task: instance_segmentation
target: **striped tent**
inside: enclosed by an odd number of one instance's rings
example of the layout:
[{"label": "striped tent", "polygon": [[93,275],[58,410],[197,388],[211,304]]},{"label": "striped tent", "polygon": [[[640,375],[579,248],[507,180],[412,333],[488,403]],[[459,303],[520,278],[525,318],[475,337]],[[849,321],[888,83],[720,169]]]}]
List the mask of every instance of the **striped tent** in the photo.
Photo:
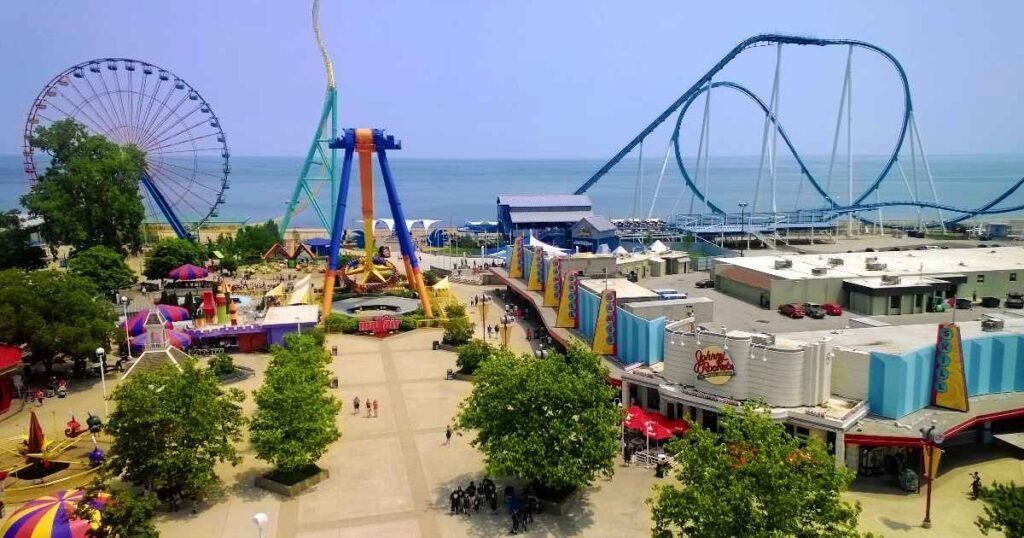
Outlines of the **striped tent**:
[{"label": "striped tent", "polygon": [[[192,337],[186,333],[165,329],[164,332],[164,341],[169,345],[179,349],[184,349],[190,346],[192,342]],[[134,349],[145,349],[147,342],[147,335],[144,333],[133,337],[131,341]]]},{"label": "striped tent", "polygon": [[[145,325],[150,313],[149,309],[138,312],[126,322],[122,322],[118,327],[124,331],[127,323],[128,334],[133,337],[143,334],[146,330]],[[169,329],[173,327],[173,323],[164,316],[165,321],[164,326]]]},{"label": "striped tent", "polygon": [[[75,518],[73,514],[84,497],[83,490],[64,490],[28,502],[12,513],[0,530],[0,538],[85,538],[93,522]],[[101,494],[93,505],[97,512],[95,519],[99,519],[99,511],[103,510],[108,499],[107,495]]]},{"label": "striped tent", "polygon": [[185,264],[169,271],[168,276],[171,280],[196,280],[205,278],[209,275],[207,269],[190,264]]}]

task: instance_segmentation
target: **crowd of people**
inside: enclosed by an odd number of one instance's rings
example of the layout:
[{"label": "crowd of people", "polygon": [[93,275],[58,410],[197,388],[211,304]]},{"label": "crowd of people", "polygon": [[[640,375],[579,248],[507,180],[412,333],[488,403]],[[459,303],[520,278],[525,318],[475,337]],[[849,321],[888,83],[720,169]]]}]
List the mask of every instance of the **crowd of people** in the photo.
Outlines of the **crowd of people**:
[{"label": "crowd of people", "polygon": [[613,219],[613,223],[619,231],[630,233],[638,233],[663,231],[667,229],[667,224],[661,219]]},{"label": "crowd of people", "polygon": [[[465,489],[460,485],[449,495],[451,515],[470,515],[479,513],[482,505],[489,506],[492,512],[496,512],[498,507],[497,488],[494,481],[486,476],[478,487],[473,480]],[[513,486],[509,485],[503,489],[503,503],[511,519],[511,534],[528,531],[528,525],[534,523],[534,515],[540,512],[541,503],[530,485],[519,495]]]}]

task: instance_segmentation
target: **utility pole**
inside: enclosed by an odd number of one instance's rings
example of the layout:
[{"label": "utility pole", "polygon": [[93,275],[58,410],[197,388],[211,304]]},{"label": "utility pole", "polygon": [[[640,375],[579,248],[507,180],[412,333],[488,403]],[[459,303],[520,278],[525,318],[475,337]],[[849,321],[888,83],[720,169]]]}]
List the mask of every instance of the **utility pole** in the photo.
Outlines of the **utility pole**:
[{"label": "utility pole", "polygon": [[[745,208],[748,204],[744,201],[742,201],[738,204],[741,210],[741,234],[747,242],[747,249],[749,249],[749,237],[746,232],[745,227]],[[741,240],[740,256],[743,257],[744,255],[744,251]]]}]

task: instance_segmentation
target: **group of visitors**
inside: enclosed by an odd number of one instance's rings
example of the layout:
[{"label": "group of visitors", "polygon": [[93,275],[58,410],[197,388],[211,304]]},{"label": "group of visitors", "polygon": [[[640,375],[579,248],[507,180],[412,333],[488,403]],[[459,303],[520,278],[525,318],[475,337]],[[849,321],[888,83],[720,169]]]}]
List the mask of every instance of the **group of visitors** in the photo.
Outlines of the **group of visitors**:
[{"label": "group of visitors", "polygon": [[[365,398],[366,413],[365,418],[375,418],[378,416],[379,406],[378,400],[369,398]],[[361,401],[356,395],[353,400],[353,414],[357,416],[360,412]]]},{"label": "group of visitors", "polygon": [[[492,512],[496,512],[498,506],[496,485],[489,477],[485,477],[478,487],[473,480],[464,490],[460,485],[450,494],[450,513],[454,515],[463,514],[469,516],[480,511],[481,505],[485,504],[489,506]],[[534,514],[540,513],[540,503],[532,488],[528,486],[519,496],[512,485],[506,485],[503,491],[503,501],[507,512],[511,518],[511,534],[528,531],[528,525],[534,522]]]}]

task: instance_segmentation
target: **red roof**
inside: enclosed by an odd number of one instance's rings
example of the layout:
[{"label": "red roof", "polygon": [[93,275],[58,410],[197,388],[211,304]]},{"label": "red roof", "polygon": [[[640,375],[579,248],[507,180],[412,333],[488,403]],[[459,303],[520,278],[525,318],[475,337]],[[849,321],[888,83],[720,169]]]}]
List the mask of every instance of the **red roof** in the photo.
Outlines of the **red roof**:
[{"label": "red roof", "polygon": [[16,367],[21,363],[22,357],[22,352],[20,348],[4,345],[0,345],[0,372]]}]

